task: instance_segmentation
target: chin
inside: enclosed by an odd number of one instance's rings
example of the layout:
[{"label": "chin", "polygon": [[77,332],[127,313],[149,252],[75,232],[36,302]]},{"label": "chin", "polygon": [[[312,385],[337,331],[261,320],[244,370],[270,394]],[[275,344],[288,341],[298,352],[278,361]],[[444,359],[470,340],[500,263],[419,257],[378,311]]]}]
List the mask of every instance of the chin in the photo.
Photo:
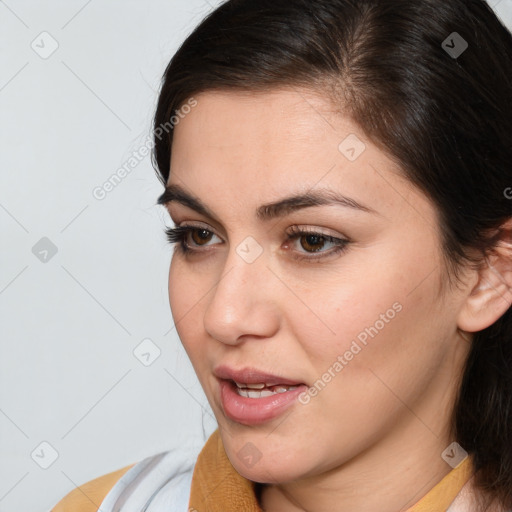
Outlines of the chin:
[{"label": "chin", "polygon": [[238,473],[249,480],[262,483],[283,483],[295,480],[302,477],[307,464],[299,450],[293,450],[292,442],[289,447],[277,438],[275,444],[267,438],[265,434],[260,436],[255,433],[250,433],[246,436],[241,436],[224,445],[229,460]]},{"label": "chin", "polygon": [[291,466],[283,464],[276,464],[272,461],[265,462],[261,459],[258,463],[251,467],[246,466],[246,465],[238,460],[237,461],[236,454],[234,459],[230,460],[237,472],[245,478],[252,481],[267,484],[273,484],[286,483],[297,479],[302,476],[300,469],[297,465]]}]

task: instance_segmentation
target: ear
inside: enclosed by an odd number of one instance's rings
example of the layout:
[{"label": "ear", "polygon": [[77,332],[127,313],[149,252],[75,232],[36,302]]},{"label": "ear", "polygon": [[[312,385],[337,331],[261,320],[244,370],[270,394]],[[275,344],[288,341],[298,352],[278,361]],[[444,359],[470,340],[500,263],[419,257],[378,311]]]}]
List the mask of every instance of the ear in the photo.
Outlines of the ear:
[{"label": "ear", "polygon": [[497,241],[490,254],[486,255],[485,260],[478,271],[475,284],[466,298],[458,318],[458,327],[467,332],[475,332],[485,329],[494,323],[508,310],[512,303],[512,217],[495,230]]}]

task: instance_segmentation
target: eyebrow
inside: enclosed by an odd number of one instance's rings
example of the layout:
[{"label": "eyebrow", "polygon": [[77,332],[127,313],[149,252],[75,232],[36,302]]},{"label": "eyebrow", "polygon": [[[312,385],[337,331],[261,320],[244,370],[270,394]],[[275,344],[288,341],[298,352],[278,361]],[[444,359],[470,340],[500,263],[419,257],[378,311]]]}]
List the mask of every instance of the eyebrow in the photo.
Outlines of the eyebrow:
[{"label": "eyebrow", "polygon": [[[330,205],[336,205],[345,207],[372,214],[381,215],[379,212],[352,199],[329,189],[316,189],[304,194],[298,194],[281,199],[277,201],[261,205],[256,210],[256,216],[259,220],[268,221],[278,217],[283,217],[293,212],[301,209],[315,206]],[[177,202],[192,209],[201,214],[215,220],[219,221],[214,213],[196,197],[191,195],[177,184],[166,186],[165,191],[158,197],[157,204],[162,205],[167,205],[172,202]]]}]

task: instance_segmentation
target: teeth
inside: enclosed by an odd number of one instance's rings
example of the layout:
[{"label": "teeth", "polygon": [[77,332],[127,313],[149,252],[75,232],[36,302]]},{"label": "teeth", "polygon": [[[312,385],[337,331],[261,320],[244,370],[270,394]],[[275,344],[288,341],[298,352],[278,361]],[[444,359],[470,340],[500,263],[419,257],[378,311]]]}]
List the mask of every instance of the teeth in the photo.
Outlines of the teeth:
[{"label": "teeth", "polygon": [[275,386],[273,389],[274,391],[278,393],[282,393],[287,391],[291,389],[294,389],[298,386]]},{"label": "teeth", "polygon": [[274,386],[270,389],[253,390],[238,386],[237,382],[238,387],[237,392],[240,396],[251,398],[259,398],[268,397],[276,394],[283,393],[292,389],[298,388],[295,386]]},{"label": "teeth", "polygon": [[235,381],[236,384],[238,388],[260,389],[262,389],[266,387],[267,386],[263,383],[251,384],[239,383]]}]

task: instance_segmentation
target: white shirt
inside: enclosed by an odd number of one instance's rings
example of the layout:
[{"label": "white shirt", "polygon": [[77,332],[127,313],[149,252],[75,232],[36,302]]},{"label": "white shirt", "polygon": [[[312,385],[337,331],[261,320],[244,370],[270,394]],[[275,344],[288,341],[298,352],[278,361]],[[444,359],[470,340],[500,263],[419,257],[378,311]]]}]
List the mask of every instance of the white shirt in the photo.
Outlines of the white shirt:
[{"label": "white shirt", "polygon": [[102,502],[99,508],[101,512],[187,512],[190,495],[193,470],[199,453],[203,446],[184,447],[150,456],[138,462],[123,475],[111,489]]}]

